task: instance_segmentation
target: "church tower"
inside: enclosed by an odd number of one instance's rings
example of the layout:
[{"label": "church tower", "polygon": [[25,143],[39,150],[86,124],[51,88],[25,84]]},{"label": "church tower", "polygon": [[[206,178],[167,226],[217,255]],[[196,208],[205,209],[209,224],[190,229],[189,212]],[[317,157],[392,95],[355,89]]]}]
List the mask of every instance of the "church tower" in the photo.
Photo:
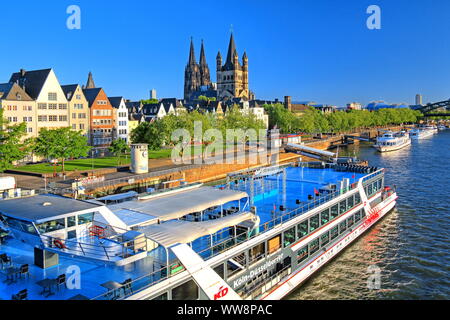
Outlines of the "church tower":
[{"label": "church tower", "polygon": [[93,78],[91,71],[90,73],[89,71],[88,78],[85,88],[87,89],[96,88]]},{"label": "church tower", "polygon": [[200,79],[200,85],[203,86],[210,87],[211,83],[210,76],[210,72],[206,59],[204,48],[203,39],[201,45],[201,50],[199,63]]},{"label": "church tower", "polygon": [[188,62],[185,68],[184,87],[184,99],[189,100],[192,93],[196,91],[200,88],[201,82],[200,68],[196,61],[195,56],[194,47],[192,38],[191,38],[189,58]]},{"label": "church tower", "polygon": [[237,97],[246,99],[250,99],[250,92],[248,86],[248,58],[245,52],[242,58],[242,65],[241,65],[235,43],[233,34],[231,34],[228,49],[226,60],[224,65],[222,65],[222,59],[219,51],[216,59],[217,65],[217,87],[219,99],[224,99]]}]

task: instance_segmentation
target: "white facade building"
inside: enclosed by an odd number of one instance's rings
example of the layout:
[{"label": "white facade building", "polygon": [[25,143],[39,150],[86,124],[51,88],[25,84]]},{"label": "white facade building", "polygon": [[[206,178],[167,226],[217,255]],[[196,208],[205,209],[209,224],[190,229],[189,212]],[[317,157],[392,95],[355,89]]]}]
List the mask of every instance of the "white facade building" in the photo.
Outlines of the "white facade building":
[{"label": "white facade building", "polygon": [[117,134],[116,137],[123,140],[128,143],[130,142],[129,135],[130,134],[129,129],[129,118],[128,109],[126,105],[125,99],[122,97],[108,97],[109,100],[115,111],[115,126]]}]

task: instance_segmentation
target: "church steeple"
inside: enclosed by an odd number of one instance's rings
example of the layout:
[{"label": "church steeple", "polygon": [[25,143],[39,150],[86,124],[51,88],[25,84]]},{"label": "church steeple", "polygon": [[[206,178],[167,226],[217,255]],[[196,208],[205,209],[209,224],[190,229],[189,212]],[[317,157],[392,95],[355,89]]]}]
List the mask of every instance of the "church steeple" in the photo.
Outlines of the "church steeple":
[{"label": "church steeple", "polygon": [[193,65],[197,64],[196,61],[194,49],[194,46],[192,37],[191,36],[190,50],[188,63],[189,65]]},{"label": "church steeple", "polygon": [[200,84],[202,86],[210,86],[211,84],[210,76],[210,72],[206,59],[203,41],[202,39],[201,48],[200,58],[199,62],[200,78],[201,79]]},{"label": "church steeple", "polygon": [[228,49],[228,51],[226,61],[225,63],[226,65],[230,63],[231,64],[233,63],[234,57],[235,52],[237,52],[236,47],[234,40],[234,37],[232,32],[231,34]]},{"label": "church steeple", "polygon": [[88,75],[88,79],[86,85],[86,87],[84,88],[89,89],[94,88],[96,87],[94,82],[93,77],[91,72],[90,71]]}]

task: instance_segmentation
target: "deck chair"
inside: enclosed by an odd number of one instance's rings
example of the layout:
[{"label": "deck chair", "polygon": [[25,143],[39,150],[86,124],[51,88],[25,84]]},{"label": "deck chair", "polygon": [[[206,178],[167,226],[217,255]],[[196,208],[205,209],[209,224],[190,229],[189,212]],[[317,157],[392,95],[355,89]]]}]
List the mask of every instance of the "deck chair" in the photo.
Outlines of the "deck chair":
[{"label": "deck chair", "polygon": [[58,291],[60,290],[60,286],[62,285],[67,286],[66,283],[66,275],[64,274],[59,275],[55,280],[55,283]]},{"label": "deck chair", "polygon": [[28,264],[24,264],[20,266],[20,270],[19,275],[22,279],[23,274],[24,276],[26,275],[29,279],[30,275],[29,270],[29,266]]},{"label": "deck chair", "polygon": [[28,291],[29,290],[25,289],[20,291],[16,294],[13,294],[12,296],[12,300],[27,300],[28,296]]},{"label": "deck chair", "polygon": [[122,284],[122,288],[124,292],[124,295],[126,295],[128,290],[131,293],[133,293],[133,290],[131,284],[132,280],[130,277],[128,280],[127,278],[124,282],[120,283]]},{"label": "deck chair", "polygon": [[0,261],[2,265],[2,269],[5,265],[12,265],[12,259],[4,253],[0,255]]}]

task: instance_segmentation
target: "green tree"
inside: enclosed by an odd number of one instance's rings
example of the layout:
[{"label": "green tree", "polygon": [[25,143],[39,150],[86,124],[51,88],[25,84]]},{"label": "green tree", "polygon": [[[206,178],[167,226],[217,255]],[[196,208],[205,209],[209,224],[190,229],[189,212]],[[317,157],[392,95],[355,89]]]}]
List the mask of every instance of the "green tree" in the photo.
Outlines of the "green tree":
[{"label": "green tree", "polygon": [[136,128],[131,131],[131,139],[133,143],[144,143],[148,144],[149,150],[160,150],[163,144],[163,139],[159,131],[157,123],[158,121],[154,122],[143,122],[139,124]]},{"label": "green tree", "polygon": [[27,142],[22,139],[26,134],[26,123],[22,123],[15,125],[10,125],[3,117],[3,109],[0,108],[0,173],[12,167],[13,162],[23,159],[26,155],[28,153]]},{"label": "green tree", "polygon": [[65,172],[65,159],[70,158],[77,158],[87,156],[91,147],[88,145],[86,137],[82,135],[81,131],[74,131],[67,127],[62,128],[50,129],[44,128],[40,130],[38,137],[34,139],[33,146],[33,150],[36,154],[44,157],[47,159],[56,159],[61,161],[62,165],[62,171]]},{"label": "green tree", "polygon": [[125,141],[126,140],[121,139],[117,139],[112,142],[110,147],[108,148],[110,152],[114,154],[118,159],[118,167],[121,163],[121,156],[126,153],[130,151],[130,148]]},{"label": "green tree", "polygon": [[155,104],[159,102],[159,100],[157,99],[143,99],[139,101],[143,104]]}]

